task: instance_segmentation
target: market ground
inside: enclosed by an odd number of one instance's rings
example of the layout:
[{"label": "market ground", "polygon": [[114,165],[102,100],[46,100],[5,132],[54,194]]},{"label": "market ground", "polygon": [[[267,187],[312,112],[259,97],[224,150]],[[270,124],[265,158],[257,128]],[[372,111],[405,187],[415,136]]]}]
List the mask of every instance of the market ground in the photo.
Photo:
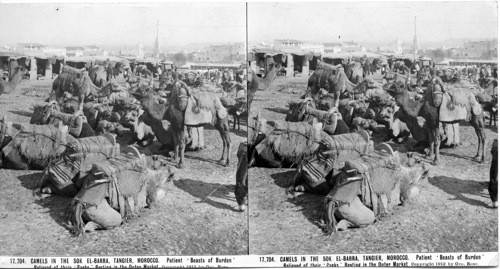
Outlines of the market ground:
[{"label": "market ground", "polygon": [[[220,157],[222,150],[222,141],[217,131],[210,127],[205,129],[206,149],[195,152],[186,152],[186,167],[177,174],[177,179],[168,186],[166,198],[150,209],[142,209],[138,215],[116,229],[88,233],[79,238],[73,237],[67,225],[72,210],[71,205],[72,198],[46,195],[39,197],[32,195],[42,171],[20,171],[0,169],[0,255],[11,256],[72,256],[113,255],[242,255],[248,253],[248,228],[247,213],[237,212],[237,205],[234,195],[235,176],[237,163],[236,152],[240,142],[246,141],[246,127],[231,133],[232,144],[230,154],[231,162],[230,167],[223,167],[215,163]],[[52,80],[29,81],[23,80],[16,93],[0,95],[0,118],[4,115],[17,126],[21,123],[28,123],[32,114],[33,105],[40,103],[48,96],[52,85]],[[155,141],[153,146],[139,149],[148,156],[158,153],[159,144]],[[125,137],[117,141],[127,141]]]},{"label": "market ground", "polygon": [[[420,193],[409,205],[396,207],[394,211],[367,228],[352,229],[329,236],[324,235],[317,223],[320,219],[323,208],[323,196],[312,194],[297,194],[293,196],[285,193],[285,189],[290,185],[295,169],[282,169],[250,168],[249,173],[249,214],[250,254],[316,254],[339,253],[394,253],[429,252],[498,252],[498,210],[491,207],[491,202],[487,190],[491,160],[491,147],[493,139],[497,137],[497,129],[487,128],[486,159],[482,165],[471,160],[477,149],[477,139],[472,126],[462,122],[460,130],[463,144],[458,148],[441,150],[442,158],[440,166],[431,168],[428,179],[419,183]],[[269,89],[257,93],[253,102],[251,115],[256,115],[259,111],[263,118],[273,120],[284,120],[288,101],[298,99],[306,87],[307,78],[285,78],[279,77],[271,85]],[[400,152],[406,152],[415,141],[411,139],[404,145],[390,144]],[[374,135],[375,144],[379,143],[383,134]]]}]

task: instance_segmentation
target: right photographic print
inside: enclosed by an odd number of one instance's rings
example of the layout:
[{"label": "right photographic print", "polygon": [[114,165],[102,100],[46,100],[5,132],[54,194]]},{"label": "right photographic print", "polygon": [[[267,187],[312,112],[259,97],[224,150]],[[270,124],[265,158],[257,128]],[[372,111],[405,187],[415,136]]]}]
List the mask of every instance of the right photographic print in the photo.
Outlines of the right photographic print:
[{"label": "right photographic print", "polygon": [[432,253],[471,252],[498,252],[497,165],[497,129],[498,6],[496,1],[424,2],[369,2],[298,3],[247,3],[249,132],[248,178],[249,253],[257,255],[276,254],[281,255],[387,253],[423,253],[422,259],[431,259]]}]

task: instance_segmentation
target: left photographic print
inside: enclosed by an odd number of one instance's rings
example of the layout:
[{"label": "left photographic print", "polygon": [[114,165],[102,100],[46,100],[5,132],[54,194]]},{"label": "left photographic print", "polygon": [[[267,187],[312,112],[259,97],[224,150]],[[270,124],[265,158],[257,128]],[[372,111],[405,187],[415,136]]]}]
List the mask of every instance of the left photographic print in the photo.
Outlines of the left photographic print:
[{"label": "left photographic print", "polygon": [[246,62],[246,3],[169,3],[145,4],[0,4],[2,32],[0,39],[0,176],[0,256],[17,256],[222,255],[248,255],[248,216],[244,208],[246,185],[242,174],[237,179],[238,157],[247,139]]}]

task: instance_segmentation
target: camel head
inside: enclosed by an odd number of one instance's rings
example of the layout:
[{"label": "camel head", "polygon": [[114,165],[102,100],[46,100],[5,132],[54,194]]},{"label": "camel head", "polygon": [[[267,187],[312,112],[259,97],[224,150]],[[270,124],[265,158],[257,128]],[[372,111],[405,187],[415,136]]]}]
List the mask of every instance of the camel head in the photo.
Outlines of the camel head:
[{"label": "camel head", "polygon": [[434,78],[431,80],[431,84],[428,88],[432,98],[432,103],[434,107],[439,107],[441,104],[443,99],[444,87],[441,80],[438,78]]},{"label": "camel head", "polygon": [[136,99],[141,100],[141,99],[146,97],[152,94],[153,91],[152,91],[151,87],[150,87],[146,85],[141,85],[135,89],[132,94]]},{"label": "camel head", "polygon": [[19,66],[15,68],[15,72],[16,74],[20,74],[20,77],[23,77],[26,73],[27,75],[28,71],[25,67],[21,66]]},{"label": "camel head", "polygon": [[385,122],[389,122],[393,119],[394,115],[399,109],[399,107],[394,103],[396,102],[391,102],[391,104],[390,105],[386,105],[381,108],[379,114],[379,118]]},{"label": "camel head", "polygon": [[289,109],[288,110],[285,120],[286,121],[295,122],[299,121],[299,118],[298,113],[301,111],[300,108],[302,101],[299,102],[295,101],[290,101],[288,104]]},{"label": "camel head", "polygon": [[167,182],[171,182],[174,178],[177,171],[175,168],[167,164],[166,162],[160,161],[156,158],[154,166],[154,170],[150,172],[152,176],[151,179],[147,182],[146,191],[146,206],[150,207],[160,200],[165,196],[165,192],[164,187]]},{"label": "camel head", "polygon": [[138,106],[134,107],[136,108],[127,109],[124,116],[123,123],[124,124],[131,126],[137,126],[139,121],[139,117],[145,112]]},{"label": "camel head", "polygon": [[300,121],[304,120],[304,116],[309,113],[309,109],[311,108],[315,109],[316,107],[315,101],[310,97],[306,97],[299,106],[297,117],[298,121]]},{"label": "camel head", "polygon": [[123,126],[120,124],[116,122],[110,122],[105,120],[101,120],[98,124],[96,128],[95,133],[97,135],[103,135],[107,133],[116,134],[119,136],[121,136],[123,131]]},{"label": "camel head", "polygon": [[189,95],[189,89],[187,85],[181,81],[176,81],[174,84],[174,88],[171,94],[171,96],[170,100],[176,104],[177,104],[179,110],[181,111],[185,111],[187,107]]},{"label": "camel head", "polygon": [[88,71],[83,71],[81,72],[77,72],[72,82],[72,86],[77,90],[76,92],[81,94],[83,93],[82,90],[86,90],[86,87],[93,85],[91,79],[90,79]]}]

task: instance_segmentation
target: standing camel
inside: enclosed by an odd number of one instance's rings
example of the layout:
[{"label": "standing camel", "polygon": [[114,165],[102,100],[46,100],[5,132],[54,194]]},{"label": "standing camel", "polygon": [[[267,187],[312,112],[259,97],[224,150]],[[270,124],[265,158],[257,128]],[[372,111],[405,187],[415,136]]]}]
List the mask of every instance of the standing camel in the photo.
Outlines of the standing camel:
[{"label": "standing camel", "polygon": [[3,93],[7,94],[11,93],[15,91],[17,86],[21,81],[23,76],[27,73],[27,69],[21,66],[17,66],[19,67],[16,67],[11,79],[9,82],[7,82],[0,78],[0,95],[4,94]]},{"label": "standing camel", "polygon": [[258,90],[265,90],[269,87],[271,83],[276,77],[279,70],[277,63],[271,63],[268,68],[264,78],[259,78],[254,71],[250,68],[248,68],[248,73],[249,75],[247,80],[248,96],[248,108],[250,108],[255,94]]},{"label": "standing camel", "polygon": [[145,85],[138,88],[134,95],[140,102],[145,112],[145,114],[149,116],[152,128],[157,138],[163,134],[167,133],[160,122],[164,119],[168,120],[174,134],[175,155],[174,159],[180,158],[177,168],[183,168],[184,162],[184,152],[186,144],[186,136],[185,127],[198,127],[208,123],[213,125],[219,132],[223,142],[223,150],[221,158],[218,163],[225,166],[229,166],[230,137],[229,134],[229,119],[227,111],[222,105],[215,92],[190,89],[183,81],[175,81],[174,88],[168,101],[164,104],[150,87]]},{"label": "standing camel", "polygon": [[[484,148],[486,136],[484,130],[484,114],[481,107],[475,99],[473,94],[467,89],[459,88],[446,88],[443,83],[439,78],[435,77],[431,81],[426,95],[420,100],[413,100],[407,88],[408,84],[398,83],[392,88],[394,93],[396,102],[401,109],[407,114],[412,117],[425,120],[428,128],[427,134],[429,138],[430,146],[429,157],[435,154],[432,164],[439,165],[439,150],[441,139],[439,127],[439,123],[455,123],[464,120],[470,121],[475,130],[478,140],[478,149],[474,160],[480,162],[484,162]],[[453,114],[444,114],[442,108],[447,109],[455,107]]]}]

